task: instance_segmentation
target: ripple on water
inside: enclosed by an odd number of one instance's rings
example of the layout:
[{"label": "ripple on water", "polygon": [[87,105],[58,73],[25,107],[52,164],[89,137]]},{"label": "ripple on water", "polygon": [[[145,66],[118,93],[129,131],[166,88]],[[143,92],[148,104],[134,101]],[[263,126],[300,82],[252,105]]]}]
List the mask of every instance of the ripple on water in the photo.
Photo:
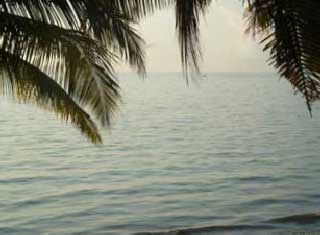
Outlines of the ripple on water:
[{"label": "ripple on water", "polygon": [[111,132],[104,132],[105,142],[103,146],[93,146],[80,136],[78,131],[57,121],[54,115],[42,112],[33,107],[1,102],[0,131],[0,234],[122,234],[170,234],[166,232],[147,233],[153,231],[169,231],[173,234],[268,234],[282,230],[314,230],[320,228],[319,217],[316,213],[319,208],[319,191],[320,165],[318,158],[320,147],[317,141],[320,137],[319,109],[315,109],[313,121],[309,119],[303,100],[293,96],[286,84],[280,83],[269,75],[244,76],[238,75],[211,75],[201,87],[182,88],[179,75],[156,75],[144,83],[128,76],[121,81],[125,95],[120,118],[115,122]]}]

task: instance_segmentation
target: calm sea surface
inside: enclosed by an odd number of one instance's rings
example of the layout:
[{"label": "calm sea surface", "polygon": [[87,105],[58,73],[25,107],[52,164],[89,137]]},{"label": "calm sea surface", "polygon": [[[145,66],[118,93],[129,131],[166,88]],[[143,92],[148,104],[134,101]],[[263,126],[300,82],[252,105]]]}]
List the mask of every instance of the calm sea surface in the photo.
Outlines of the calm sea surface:
[{"label": "calm sea surface", "polygon": [[143,81],[132,75],[122,75],[120,80],[123,90],[123,104],[111,131],[104,131],[104,146],[93,146],[71,126],[56,119],[54,114],[47,113],[32,106],[18,105],[2,99],[0,105],[0,234],[50,234],[54,235],[69,234],[141,234],[164,234],[168,231],[174,231],[168,234],[271,234],[287,231],[295,232],[302,231],[314,232],[320,229],[320,112],[315,106],[313,120],[309,116],[304,101],[299,95],[295,96],[286,81],[278,79],[276,75],[210,75],[188,87],[179,74],[153,75]]}]

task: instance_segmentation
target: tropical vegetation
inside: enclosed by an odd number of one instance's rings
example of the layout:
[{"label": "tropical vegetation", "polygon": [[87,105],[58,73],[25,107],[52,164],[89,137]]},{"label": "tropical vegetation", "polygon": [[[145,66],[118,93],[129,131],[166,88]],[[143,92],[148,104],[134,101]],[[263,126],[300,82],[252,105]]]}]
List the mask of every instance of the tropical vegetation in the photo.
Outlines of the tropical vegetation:
[{"label": "tropical vegetation", "polygon": [[[199,58],[201,58],[199,23],[211,4],[212,0],[16,0],[0,0],[0,89],[3,95],[9,95],[22,102],[34,103],[43,108],[54,111],[63,119],[71,122],[94,143],[100,143],[102,139],[94,119],[99,120],[102,126],[109,126],[111,118],[120,102],[119,86],[115,77],[114,65],[120,61],[126,62],[143,76],[145,72],[144,42],[135,27],[141,19],[157,10],[171,6],[175,7],[177,29],[183,70],[187,78],[192,73],[199,73]],[[280,75],[288,80],[296,90],[304,96],[310,112],[312,103],[320,99],[320,45],[319,40],[320,2],[313,0],[243,0],[245,11],[245,19],[248,24],[248,31],[263,38],[264,50],[270,54],[270,63],[276,67]]]}]

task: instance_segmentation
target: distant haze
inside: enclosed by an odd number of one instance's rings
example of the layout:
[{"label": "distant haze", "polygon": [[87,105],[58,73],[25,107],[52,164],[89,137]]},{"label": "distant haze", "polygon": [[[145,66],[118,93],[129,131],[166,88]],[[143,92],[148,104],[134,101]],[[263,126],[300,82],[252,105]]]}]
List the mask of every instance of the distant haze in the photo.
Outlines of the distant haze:
[{"label": "distant haze", "polygon": [[[258,40],[253,40],[251,36],[245,34],[245,24],[243,18],[244,9],[240,1],[234,0],[226,1],[213,1],[211,8],[202,24],[202,40],[203,56],[202,71],[206,73],[215,72],[270,72],[274,70],[266,64],[267,55],[261,51],[261,47],[258,43]],[[176,38],[174,9],[168,9],[157,13],[149,17],[140,25],[139,29],[147,43],[147,68],[148,72],[177,72],[181,71],[181,67],[179,55],[179,48]],[[131,71],[125,66],[120,66],[120,72],[126,72]]]}]

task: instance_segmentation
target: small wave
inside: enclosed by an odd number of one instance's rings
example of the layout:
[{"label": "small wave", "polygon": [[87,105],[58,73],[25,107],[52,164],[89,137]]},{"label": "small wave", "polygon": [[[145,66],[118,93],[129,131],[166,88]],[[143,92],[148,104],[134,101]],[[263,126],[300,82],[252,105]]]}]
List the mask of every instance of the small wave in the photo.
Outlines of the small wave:
[{"label": "small wave", "polygon": [[272,182],[281,180],[280,178],[268,176],[249,176],[247,177],[242,177],[236,178],[236,180],[244,182]]},{"label": "small wave", "polygon": [[241,203],[241,205],[243,208],[248,207],[254,207],[263,205],[264,206],[272,205],[276,204],[280,205],[291,204],[296,204],[301,203],[301,204],[306,202],[306,200],[298,199],[285,199],[267,198],[260,198],[262,199],[257,199],[247,202]]},{"label": "small wave", "polygon": [[83,196],[96,196],[101,191],[86,189],[82,189],[84,190],[79,190],[65,193],[52,195],[40,196],[34,199],[28,199],[20,201],[17,201],[11,204],[6,204],[8,210],[12,211],[13,210],[24,208],[28,207],[28,206],[32,207],[33,206],[50,204],[51,203],[55,203],[59,200],[63,199],[65,200],[66,199]]},{"label": "small wave", "polygon": [[194,228],[176,230],[164,232],[151,232],[139,233],[135,233],[135,235],[187,235],[214,232],[223,232],[244,231],[262,231],[271,230],[275,228],[273,226],[263,225],[252,226],[248,225],[237,225],[235,226],[213,226]]},{"label": "small wave", "polygon": [[0,184],[7,184],[5,185],[14,184],[25,184],[29,183],[30,184],[37,181],[45,181],[54,180],[58,179],[56,177],[44,176],[39,176],[35,177],[25,177],[15,178],[11,178],[0,180]]},{"label": "small wave", "polygon": [[312,224],[319,223],[320,221],[320,213],[313,213],[309,214],[305,214],[289,216],[280,218],[274,219],[267,221],[270,223],[278,223],[276,224],[282,223],[280,224],[285,223],[305,224]]},{"label": "small wave", "polygon": [[320,214],[314,213],[312,214],[307,214],[295,215],[279,218],[269,220],[261,223],[257,225],[246,225],[224,226],[213,226],[193,228],[184,229],[176,230],[161,232],[153,232],[135,233],[135,235],[187,235],[209,233],[216,234],[220,233],[225,234],[225,233],[230,234],[272,234],[269,232],[280,232],[281,228],[279,224],[295,223],[296,224],[305,225],[319,223],[320,221]]}]

